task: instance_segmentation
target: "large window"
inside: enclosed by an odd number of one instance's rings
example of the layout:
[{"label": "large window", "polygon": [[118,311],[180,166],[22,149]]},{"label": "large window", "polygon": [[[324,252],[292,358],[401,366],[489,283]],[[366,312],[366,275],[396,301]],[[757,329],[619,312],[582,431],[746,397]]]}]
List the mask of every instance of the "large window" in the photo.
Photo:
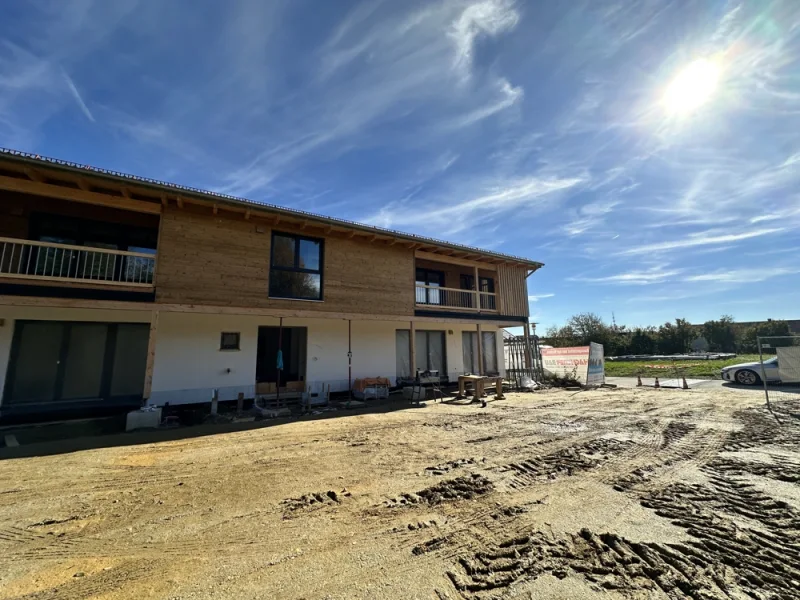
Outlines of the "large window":
[{"label": "large window", "polygon": [[[465,372],[475,374],[479,373],[479,364],[478,333],[475,331],[463,331],[462,336],[463,366]],[[487,331],[482,331],[482,339],[483,373],[487,375],[492,375],[498,373],[498,368],[496,338],[495,332]]]},{"label": "large window", "polygon": [[419,304],[442,304],[442,299],[439,290],[435,288],[444,286],[444,275],[442,272],[423,268],[416,268],[416,302]]},{"label": "large window", "polygon": [[323,240],[298,236],[282,233],[272,233],[271,260],[269,291],[270,297],[275,298],[322,300]]}]

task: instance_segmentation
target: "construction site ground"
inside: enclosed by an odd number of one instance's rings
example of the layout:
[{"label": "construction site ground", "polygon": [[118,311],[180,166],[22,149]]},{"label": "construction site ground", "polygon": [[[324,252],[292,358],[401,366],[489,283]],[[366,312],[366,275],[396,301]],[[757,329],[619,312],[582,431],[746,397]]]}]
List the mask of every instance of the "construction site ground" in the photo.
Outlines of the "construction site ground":
[{"label": "construction site ground", "polygon": [[482,408],[462,402],[432,403],[380,412],[346,413],[157,442],[159,434],[98,437],[97,447],[79,450],[51,443],[2,451],[0,463],[0,599],[186,599],[227,598],[301,599],[676,598],[800,598],[800,395],[787,393],[773,401],[774,415],[765,409],[763,394],[720,388],[689,390],[622,388],[579,392],[558,390],[511,394]]}]

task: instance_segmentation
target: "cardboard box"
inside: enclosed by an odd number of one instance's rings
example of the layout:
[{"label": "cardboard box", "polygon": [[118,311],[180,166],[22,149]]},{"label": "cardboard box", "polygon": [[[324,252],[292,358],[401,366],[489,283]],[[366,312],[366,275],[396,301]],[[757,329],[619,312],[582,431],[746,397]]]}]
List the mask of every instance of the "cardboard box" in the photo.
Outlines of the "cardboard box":
[{"label": "cardboard box", "polygon": [[287,392],[305,392],[305,385],[303,381],[290,381],[285,383]]},{"label": "cardboard box", "polygon": [[256,394],[275,394],[277,390],[276,384],[273,382],[260,382],[256,384]]}]

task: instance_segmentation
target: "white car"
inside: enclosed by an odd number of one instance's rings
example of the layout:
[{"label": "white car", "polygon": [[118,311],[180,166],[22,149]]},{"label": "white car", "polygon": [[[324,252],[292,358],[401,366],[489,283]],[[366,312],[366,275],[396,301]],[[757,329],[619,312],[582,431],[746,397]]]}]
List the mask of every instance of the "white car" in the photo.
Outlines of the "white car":
[{"label": "white car", "polygon": [[[744,385],[757,385],[762,383],[762,365],[758,362],[753,362],[729,366],[722,369],[721,374],[722,379]],[[778,358],[775,357],[763,362],[763,371],[766,376],[767,382],[771,383],[780,381],[778,365]]]}]

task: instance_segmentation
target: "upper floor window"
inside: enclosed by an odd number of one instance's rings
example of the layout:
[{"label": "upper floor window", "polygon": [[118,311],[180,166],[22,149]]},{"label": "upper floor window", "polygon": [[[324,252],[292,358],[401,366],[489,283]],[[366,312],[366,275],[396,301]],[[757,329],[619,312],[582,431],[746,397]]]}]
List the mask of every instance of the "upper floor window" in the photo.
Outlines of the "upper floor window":
[{"label": "upper floor window", "polygon": [[276,298],[322,300],[323,240],[282,233],[272,232],[271,259],[269,290],[269,297]]}]

